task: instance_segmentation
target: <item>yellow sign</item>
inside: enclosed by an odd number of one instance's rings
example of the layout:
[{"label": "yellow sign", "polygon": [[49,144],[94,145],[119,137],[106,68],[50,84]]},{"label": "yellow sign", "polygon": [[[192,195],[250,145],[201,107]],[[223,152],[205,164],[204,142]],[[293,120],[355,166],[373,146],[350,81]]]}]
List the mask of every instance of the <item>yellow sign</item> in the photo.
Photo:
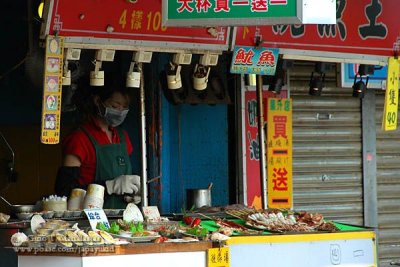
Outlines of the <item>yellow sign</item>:
[{"label": "yellow sign", "polygon": [[208,258],[208,267],[228,267],[230,266],[229,253],[229,247],[222,247],[220,248],[214,248],[208,249],[208,254],[207,252]]},{"label": "yellow sign", "polygon": [[59,142],[60,129],[61,109],[62,83],[64,41],[63,37],[53,36],[47,36],[46,41],[45,68],[43,90],[42,112],[41,131],[41,142],[45,144],[58,144]]},{"label": "yellow sign", "polygon": [[386,84],[386,88],[384,108],[382,124],[382,129],[385,131],[396,130],[397,126],[398,108],[399,72],[400,64],[398,59],[390,56],[388,63],[388,71]]},{"label": "yellow sign", "polygon": [[268,198],[268,208],[284,208],[291,209],[293,200],[292,177],[292,104],[291,99],[286,99],[268,98],[268,115],[267,148]]}]

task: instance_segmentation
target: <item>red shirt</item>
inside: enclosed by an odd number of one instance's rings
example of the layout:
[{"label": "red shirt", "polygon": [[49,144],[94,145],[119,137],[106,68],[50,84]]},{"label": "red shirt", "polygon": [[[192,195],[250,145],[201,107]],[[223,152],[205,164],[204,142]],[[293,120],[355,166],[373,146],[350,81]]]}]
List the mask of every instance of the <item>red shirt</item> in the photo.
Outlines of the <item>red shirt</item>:
[{"label": "red shirt", "polygon": [[[80,129],[78,129],[66,137],[63,143],[63,155],[67,155],[69,154],[77,156],[81,162],[79,183],[82,185],[87,185],[93,182],[95,178],[96,170],[96,155],[94,147],[91,141],[87,135]],[[112,142],[110,142],[108,138],[106,133],[97,125],[95,121],[90,122],[86,123],[81,126],[96,140],[99,145],[109,144],[113,143],[114,144],[120,143],[120,140],[117,129],[112,127],[108,128],[112,131]],[[133,149],[128,133],[124,130],[125,137],[127,149],[129,155],[132,153]]]}]

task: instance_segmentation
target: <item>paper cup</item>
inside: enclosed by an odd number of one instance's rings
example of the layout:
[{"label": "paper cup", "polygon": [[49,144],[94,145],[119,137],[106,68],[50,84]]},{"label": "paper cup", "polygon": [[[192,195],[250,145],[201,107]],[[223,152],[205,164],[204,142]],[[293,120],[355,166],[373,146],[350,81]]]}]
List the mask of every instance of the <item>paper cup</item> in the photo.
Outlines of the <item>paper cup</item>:
[{"label": "paper cup", "polygon": [[70,197],[68,201],[68,210],[74,211],[83,209],[83,202],[86,195],[86,191],[82,189],[78,188],[72,189]]},{"label": "paper cup", "polygon": [[90,184],[87,189],[86,197],[87,196],[98,198],[104,199],[104,197],[105,187],[97,184]]},{"label": "paper cup", "polygon": [[83,203],[83,208],[86,209],[98,208],[102,209],[103,208],[104,200],[103,198],[94,197],[89,195],[86,195],[86,196]]}]

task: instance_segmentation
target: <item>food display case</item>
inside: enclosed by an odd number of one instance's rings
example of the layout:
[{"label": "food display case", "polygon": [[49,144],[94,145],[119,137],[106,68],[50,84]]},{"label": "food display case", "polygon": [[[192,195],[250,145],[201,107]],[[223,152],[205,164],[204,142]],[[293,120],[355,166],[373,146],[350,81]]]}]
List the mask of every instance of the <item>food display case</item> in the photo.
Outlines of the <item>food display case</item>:
[{"label": "food display case", "polygon": [[[377,266],[376,239],[375,229],[322,220],[319,214],[307,214],[308,218],[316,218],[319,223],[313,227],[310,221],[308,228],[303,225],[300,229],[296,226],[301,218],[296,212],[296,223],[291,226],[280,224],[277,219],[273,223],[261,224],[249,223],[246,219],[230,216],[228,211],[225,217],[214,216],[210,214],[196,213],[185,215],[182,221],[176,222],[186,231],[185,235],[191,235],[197,240],[167,238],[156,241],[155,239],[141,240],[129,238],[123,242],[107,243],[99,245],[74,245],[69,247],[59,246],[49,249],[45,246],[25,246],[15,248],[18,258],[18,266],[85,266],[111,265],[115,264],[157,266],[161,263],[166,266],[186,266],[189,261],[192,266],[229,266],[227,265],[210,265],[210,249],[225,247],[229,250],[226,259],[230,266],[256,266],[261,263],[266,266]],[[190,229],[207,229],[208,235],[196,237]],[[187,225],[187,217],[192,217],[191,223],[200,222],[197,226]],[[213,238],[213,233],[223,233],[223,238]],[[284,222],[290,213],[286,213],[280,222]],[[329,222],[330,229],[320,227]],[[244,210],[232,214],[245,214]],[[246,210],[247,216],[257,214],[251,213]],[[263,211],[263,214],[271,214],[271,211]],[[269,229],[263,229],[262,225]]]},{"label": "food display case", "polygon": [[[255,266],[261,263],[266,266],[377,266],[376,245],[375,234],[373,230],[349,225],[337,224],[341,230],[334,233],[310,233],[282,234],[265,232],[260,235],[241,236],[236,234],[226,241],[229,251],[229,266]],[[91,266],[121,264],[145,264],[145,266],[158,266],[162,262],[164,266],[186,266],[187,262],[191,262],[191,266],[208,266],[207,250],[222,244],[209,241],[199,241],[201,242],[175,243],[142,243],[116,246],[95,250],[88,248],[78,250],[54,252],[48,252],[37,250],[18,250],[18,266],[25,267],[46,266]],[[213,221],[203,221],[202,225],[212,231],[217,227]]]}]

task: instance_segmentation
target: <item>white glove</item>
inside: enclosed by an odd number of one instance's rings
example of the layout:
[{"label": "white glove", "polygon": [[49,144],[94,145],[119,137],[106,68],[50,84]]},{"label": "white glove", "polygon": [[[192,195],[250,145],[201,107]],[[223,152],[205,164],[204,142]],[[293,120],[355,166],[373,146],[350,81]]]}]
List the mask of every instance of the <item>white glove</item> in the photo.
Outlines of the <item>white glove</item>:
[{"label": "white glove", "polygon": [[133,195],[126,195],[125,194],[124,199],[127,203],[131,203],[138,204],[141,202],[141,196],[139,191],[138,193],[132,196]]},{"label": "white glove", "polygon": [[113,194],[121,195],[126,194],[135,194],[140,191],[140,177],[136,175],[121,175],[112,180],[109,180],[105,182],[108,194],[110,195]]}]

